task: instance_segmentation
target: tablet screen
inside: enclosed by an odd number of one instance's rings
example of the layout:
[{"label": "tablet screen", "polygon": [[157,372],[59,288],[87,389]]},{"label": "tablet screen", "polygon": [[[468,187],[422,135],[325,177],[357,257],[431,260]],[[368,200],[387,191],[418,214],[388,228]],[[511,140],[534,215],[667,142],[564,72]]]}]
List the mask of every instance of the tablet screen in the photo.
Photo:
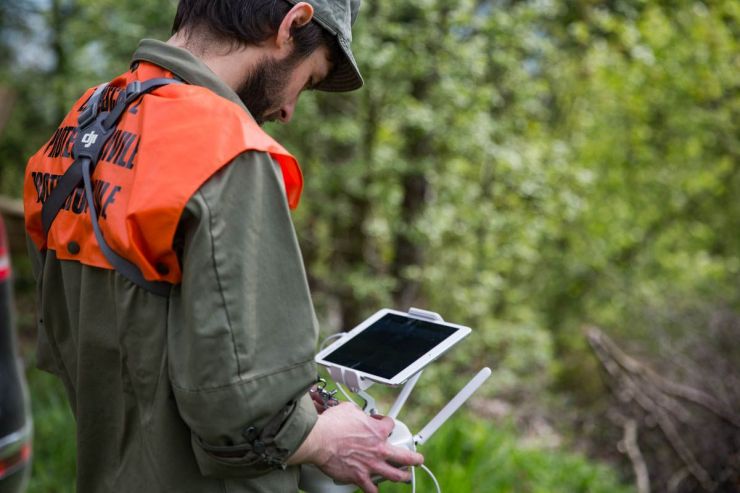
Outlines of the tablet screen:
[{"label": "tablet screen", "polygon": [[389,380],[413,363],[456,332],[454,327],[439,324],[389,313],[384,316],[323,358],[327,362],[357,370]]}]

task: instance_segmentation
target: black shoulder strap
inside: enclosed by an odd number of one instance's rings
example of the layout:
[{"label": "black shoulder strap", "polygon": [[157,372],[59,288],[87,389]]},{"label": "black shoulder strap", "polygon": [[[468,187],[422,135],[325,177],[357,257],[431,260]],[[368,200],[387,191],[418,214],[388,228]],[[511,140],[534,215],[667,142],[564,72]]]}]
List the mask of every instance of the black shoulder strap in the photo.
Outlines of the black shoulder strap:
[{"label": "black shoulder strap", "polygon": [[91,175],[106,143],[113,134],[121,117],[131,103],[143,95],[161,86],[182,82],[169,78],[155,78],[143,82],[137,81],[130,83],[117,99],[112,110],[104,112],[99,111],[101,97],[107,84],[99,86],[88,101],[86,108],[78,119],[79,130],[73,144],[72,153],[74,161],[60,179],[42,207],[42,228],[47,237],[54,220],[69,196],[82,182],[95,236],[101,250],[114,269],[132,282],[153,293],[162,296],[168,296],[171,285],[165,282],[147,281],[137,266],[112,250],[105,240],[98,222],[98,215],[95,206],[91,180]]}]

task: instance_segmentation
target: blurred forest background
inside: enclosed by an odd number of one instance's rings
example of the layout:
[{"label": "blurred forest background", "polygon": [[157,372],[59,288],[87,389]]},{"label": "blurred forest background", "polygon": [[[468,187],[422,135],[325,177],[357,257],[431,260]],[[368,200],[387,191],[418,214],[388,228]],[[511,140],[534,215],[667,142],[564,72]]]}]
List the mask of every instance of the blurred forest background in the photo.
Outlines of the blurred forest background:
[{"label": "blurred forest background", "polygon": [[[474,329],[472,336],[422,376],[406,421],[417,428],[483,364],[494,367],[493,377],[461,415],[438,434],[423,452],[446,492],[740,491],[740,50],[740,1],[552,0],[365,0],[355,31],[354,51],[366,79],[366,88],[348,95],[305,94],[292,124],[266,128],[302,161],[307,188],[294,217],[324,335],[349,328],[381,307],[423,307]],[[0,195],[19,198],[25,161],[48,137],[81,91],[123,72],[140,37],[167,39],[176,3],[172,0],[1,0],[0,5]],[[33,368],[33,289],[21,245],[14,250],[19,323],[26,349],[37,430],[33,491],[73,491],[75,428],[57,384]],[[385,486],[382,491],[408,491],[408,486]],[[423,477],[421,491],[433,491]]]}]

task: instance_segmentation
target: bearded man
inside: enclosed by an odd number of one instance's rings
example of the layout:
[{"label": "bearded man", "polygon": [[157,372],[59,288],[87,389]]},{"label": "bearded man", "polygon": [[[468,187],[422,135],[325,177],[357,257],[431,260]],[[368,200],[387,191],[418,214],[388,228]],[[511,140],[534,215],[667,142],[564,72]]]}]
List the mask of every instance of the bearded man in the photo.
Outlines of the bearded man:
[{"label": "bearded man", "polygon": [[169,42],[143,40],[134,54],[130,70],[108,83],[86,91],[51,138],[28,162],[24,193],[29,246],[38,283],[38,366],[58,376],[65,386],[77,424],[77,490],[84,492],[296,492],[300,464],[313,464],[332,477],[375,493],[374,475],[397,481],[409,480],[409,473],[396,467],[422,463],[421,455],[385,444],[394,422],[368,417],[350,403],[318,410],[307,393],[317,375],[313,359],[318,330],[290,212],[299,202],[303,179],[296,160],[259,127],[264,121],[290,122],[302,90],[350,91],[363,84],[351,50],[351,27],[359,8],[359,0],[181,0]]}]

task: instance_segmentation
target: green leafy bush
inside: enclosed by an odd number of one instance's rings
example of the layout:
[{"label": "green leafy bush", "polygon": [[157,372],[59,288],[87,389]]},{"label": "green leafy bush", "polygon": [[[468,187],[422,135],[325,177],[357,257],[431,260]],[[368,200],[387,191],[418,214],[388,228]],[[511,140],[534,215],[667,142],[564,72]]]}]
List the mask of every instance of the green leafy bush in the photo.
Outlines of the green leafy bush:
[{"label": "green leafy bush", "polygon": [[[425,456],[425,462],[438,479],[443,493],[502,493],[506,492],[527,493],[628,493],[634,490],[621,484],[615,473],[606,466],[595,464],[582,456],[556,449],[548,449],[524,445],[516,431],[509,427],[498,427],[484,421],[461,418],[457,418],[444,425],[420,450]],[[435,492],[431,479],[423,471],[416,469],[417,492]],[[380,493],[410,493],[411,486],[385,483],[381,486]]]}]

